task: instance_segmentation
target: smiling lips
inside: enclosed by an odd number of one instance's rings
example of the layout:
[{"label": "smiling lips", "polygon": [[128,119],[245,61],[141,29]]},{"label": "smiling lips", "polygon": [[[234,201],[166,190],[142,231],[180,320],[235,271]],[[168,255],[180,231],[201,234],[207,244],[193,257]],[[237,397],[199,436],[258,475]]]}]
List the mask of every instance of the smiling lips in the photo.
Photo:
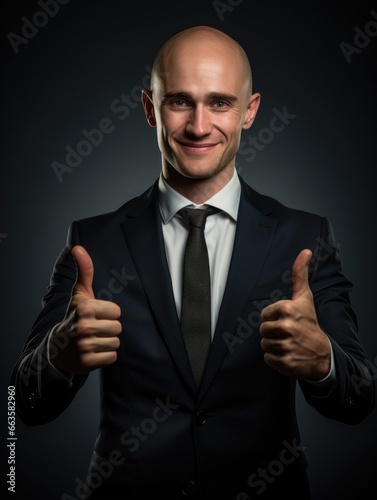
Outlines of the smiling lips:
[{"label": "smiling lips", "polygon": [[203,154],[208,152],[214,149],[214,147],[218,144],[214,143],[185,143],[177,141],[179,145],[186,153],[195,154]]}]

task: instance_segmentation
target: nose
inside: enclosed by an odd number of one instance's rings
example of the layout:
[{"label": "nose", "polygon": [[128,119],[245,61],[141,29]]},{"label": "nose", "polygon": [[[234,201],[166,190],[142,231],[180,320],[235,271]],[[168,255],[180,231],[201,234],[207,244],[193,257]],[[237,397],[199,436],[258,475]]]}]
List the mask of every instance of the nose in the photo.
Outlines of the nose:
[{"label": "nose", "polygon": [[211,134],[212,126],[209,113],[203,106],[195,106],[191,111],[186,124],[186,131],[189,135],[194,136],[199,138]]}]

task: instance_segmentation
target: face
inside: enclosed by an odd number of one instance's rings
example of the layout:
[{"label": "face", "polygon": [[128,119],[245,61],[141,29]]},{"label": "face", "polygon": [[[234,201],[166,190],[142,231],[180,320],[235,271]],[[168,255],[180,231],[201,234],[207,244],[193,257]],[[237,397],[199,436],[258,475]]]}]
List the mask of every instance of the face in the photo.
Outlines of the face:
[{"label": "face", "polygon": [[144,107],[149,124],[157,127],[157,139],[162,154],[163,174],[168,180],[173,174],[176,178],[187,179],[206,179],[233,172],[242,130],[250,127],[255,117],[259,103],[259,94],[250,95],[250,86],[245,75],[242,59],[233,46],[211,38],[207,40],[196,39],[173,45],[164,55],[161,65],[161,76],[153,80],[152,93],[145,92],[143,96]]}]

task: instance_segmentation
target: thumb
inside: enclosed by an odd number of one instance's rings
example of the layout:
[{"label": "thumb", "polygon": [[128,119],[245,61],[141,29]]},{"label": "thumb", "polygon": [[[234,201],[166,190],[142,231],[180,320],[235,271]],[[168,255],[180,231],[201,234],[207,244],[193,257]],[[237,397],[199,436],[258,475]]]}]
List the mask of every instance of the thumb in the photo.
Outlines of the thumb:
[{"label": "thumb", "polygon": [[293,265],[292,271],[293,289],[292,300],[295,300],[301,297],[308,292],[311,293],[309,285],[308,277],[309,269],[309,263],[312,256],[312,251],[308,249],[303,249],[298,255]]},{"label": "thumb", "polygon": [[94,298],[94,295],[92,287],[94,274],[94,268],[92,260],[90,256],[84,247],[80,246],[74,246],[72,249],[72,253],[76,266],[76,271],[77,275],[76,282],[74,288],[74,293],[80,292],[85,294],[89,296],[90,298]]}]

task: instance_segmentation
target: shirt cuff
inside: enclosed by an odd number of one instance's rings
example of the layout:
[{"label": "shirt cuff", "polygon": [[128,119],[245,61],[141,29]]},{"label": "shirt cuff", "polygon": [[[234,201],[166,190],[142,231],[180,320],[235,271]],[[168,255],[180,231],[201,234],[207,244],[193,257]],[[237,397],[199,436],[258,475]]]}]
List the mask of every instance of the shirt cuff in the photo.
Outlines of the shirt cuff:
[{"label": "shirt cuff", "polygon": [[332,345],[330,340],[328,339],[330,346],[331,359],[330,360],[330,370],[326,377],[317,381],[310,380],[304,379],[306,383],[313,387],[317,391],[325,391],[330,389],[334,384],[336,380],[336,375],[334,358]]}]

